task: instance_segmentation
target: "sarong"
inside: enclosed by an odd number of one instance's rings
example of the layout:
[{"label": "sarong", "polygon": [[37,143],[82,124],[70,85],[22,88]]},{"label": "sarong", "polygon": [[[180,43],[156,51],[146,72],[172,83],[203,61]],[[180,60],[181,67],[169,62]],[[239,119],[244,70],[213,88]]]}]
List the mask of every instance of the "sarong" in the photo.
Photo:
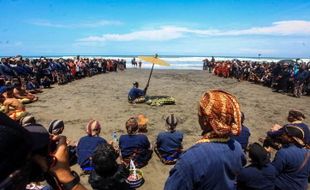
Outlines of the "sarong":
[{"label": "sarong", "polygon": [[14,110],[9,116],[10,118],[16,121],[20,120],[20,119],[28,114],[25,110]]},{"label": "sarong", "polygon": [[160,158],[161,162],[167,165],[174,165],[179,158],[181,156],[182,152],[181,150],[177,150],[174,152],[170,154],[164,153],[160,151],[155,147],[154,150],[158,157]]}]

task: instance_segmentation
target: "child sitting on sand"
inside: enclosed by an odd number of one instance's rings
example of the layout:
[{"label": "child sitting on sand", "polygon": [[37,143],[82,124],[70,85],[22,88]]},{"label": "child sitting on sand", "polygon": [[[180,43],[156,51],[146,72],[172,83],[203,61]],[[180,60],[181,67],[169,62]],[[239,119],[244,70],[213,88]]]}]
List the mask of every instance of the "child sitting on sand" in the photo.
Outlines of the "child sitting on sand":
[{"label": "child sitting on sand", "polygon": [[122,158],[125,163],[129,164],[130,160],[134,161],[137,168],[145,167],[150,159],[152,155],[152,150],[151,145],[146,135],[142,134],[137,134],[138,130],[138,122],[136,118],[135,117],[131,117],[126,123],[126,129],[128,134],[126,135],[121,135],[119,141],[119,145],[121,153]]},{"label": "child sitting on sand", "polygon": [[172,114],[166,118],[166,124],[167,130],[164,132],[160,132],[157,137],[154,150],[164,164],[175,164],[175,163],[181,154],[182,152],[183,146],[182,148],[183,133],[179,131],[176,131],[175,129],[178,123],[178,119],[173,115],[175,114]]}]

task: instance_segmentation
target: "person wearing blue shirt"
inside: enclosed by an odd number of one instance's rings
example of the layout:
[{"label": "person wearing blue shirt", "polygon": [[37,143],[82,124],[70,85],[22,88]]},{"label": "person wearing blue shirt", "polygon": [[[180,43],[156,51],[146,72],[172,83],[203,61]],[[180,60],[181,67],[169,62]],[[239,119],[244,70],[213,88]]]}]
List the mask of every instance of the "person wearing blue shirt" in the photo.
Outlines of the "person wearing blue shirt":
[{"label": "person wearing blue shirt", "polygon": [[147,89],[147,87],[143,90],[139,89],[139,83],[134,81],[133,86],[130,90],[128,94],[128,102],[131,103],[141,103],[145,102],[145,97]]},{"label": "person wearing blue shirt", "polygon": [[306,118],[305,116],[301,111],[295,110],[290,110],[288,115],[287,119],[289,123],[283,126],[276,124],[272,127],[270,131],[267,132],[267,137],[265,141],[266,147],[270,146],[274,148],[279,149],[279,139],[285,132],[285,128],[288,126],[294,126],[299,128],[303,131],[304,135],[304,139],[301,139],[308,145],[310,145],[310,134],[309,127],[302,121]]},{"label": "person wearing blue shirt", "polygon": [[145,166],[151,158],[152,154],[152,150],[151,145],[146,135],[142,134],[137,134],[138,128],[138,122],[136,118],[132,117],[126,123],[126,129],[128,134],[126,135],[121,135],[119,141],[119,147],[121,152],[121,156],[124,162],[129,163],[131,158],[131,160],[133,160],[136,165],[136,167],[140,168]]},{"label": "person wearing blue shirt", "polygon": [[243,124],[245,119],[244,113],[242,112],[241,112],[242,114],[241,119],[242,127],[241,132],[239,136],[234,136],[230,137],[237,141],[241,144],[243,150],[246,150],[247,146],[248,146],[249,138],[251,134],[249,128],[247,127]]},{"label": "person wearing blue shirt", "polygon": [[308,179],[310,172],[310,154],[309,149],[304,148],[305,145],[303,141],[304,135],[303,131],[299,127],[293,126],[286,126],[284,129],[285,133],[280,136],[282,145],[283,143],[282,149],[278,150],[272,163],[275,168],[276,168],[277,172],[276,176],[277,176],[275,183],[275,190],[307,190],[308,186]]},{"label": "person wearing blue shirt", "polygon": [[257,143],[254,143],[249,146],[249,156],[251,160],[251,164],[247,167],[243,168],[237,177],[237,184],[238,190],[274,190],[274,185],[276,178],[276,170],[272,164],[270,162],[270,153],[266,151],[264,147]]},{"label": "person wearing blue shirt", "polygon": [[236,135],[240,134],[241,126],[241,113],[239,104],[234,96],[224,91],[218,90],[213,90],[204,93],[199,103],[198,114],[198,120],[202,131],[202,138],[193,146],[183,153],[170,173],[163,189],[168,190],[236,190],[236,177],[240,172],[246,161],[241,145],[229,137],[232,135]]},{"label": "person wearing blue shirt", "polygon": [[91,120],[87,125],[86,127],[86,131],[87,135],[81,138],[78,143],[77,148],[77,153],[78,163],[83,171],[87,172],[93,170],[93,167],[91,161],[92,154],[93,154],[98,145],[102,144],[106,144],[107,142],[106,140],[99,136],[101,129],[100,123],[99,122],[95,120]]},{"label": "person wearing blue shirt", "polygon": [[176,131],[175,129],[178,123],[178,120],[174,115],[173,113],[166,118],[166,123],[167,131],[163,132],[161,132],[158,134],[154,149],[157,154],[161,160],[164,164],[174,164],[182,153],[183,146],[182,145],[183,137],[183,133],[179,131]]}]

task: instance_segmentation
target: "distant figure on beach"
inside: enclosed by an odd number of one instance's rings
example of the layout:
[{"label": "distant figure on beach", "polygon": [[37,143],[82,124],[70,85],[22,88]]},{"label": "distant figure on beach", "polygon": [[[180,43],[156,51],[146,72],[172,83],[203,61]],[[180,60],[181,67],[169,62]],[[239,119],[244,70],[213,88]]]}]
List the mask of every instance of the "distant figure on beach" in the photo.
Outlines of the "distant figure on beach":
[{"label": "distant figure on beach", "polygon": [[131,63],[133,67],[137,67],[137,63],[135,57],[131,60]]},{"label": "distant figure on beach", "polygon": [[210,90],[212,91],[205,92],[201,98],[198,109],[198,119],[202,132],[202,138],[193,146],[184,153],[182,155],[174,167],[170,172],[169,177],[166,182],[164,189],[167,190],[185,190],[192,189],[215,190],[236,190],[236,178],[243,166],[246,162],[244,153],[240,144],[229,137],[232,135],[239,135],[241,131],[241,113],[239,104],[236,98],[232,95],[224,91],[218,90]]},{"label": "distant figure on beach", "polygon": [[181,132],[176,130],[176,126],[178,125],[178,120],[173,113],[166,118],[166,131],[162,132],[159,133],[157,137],[155,145],[154,150],[164,164],[175,164],[177,160],[180,156],[182,154],[183,148],[182,144],[183,138],[183,133]]},{"label": "distant figure on beach", "polygon": [[133,86],[130,90],[128,94],[128,102],[131,103],[144,103],[145,101],[145,93],[147,89],[147,87],[143,90],[139,89],[139,83],[134,81]]},{"label": "distant figure on beach", "polygon": [[138,61],[140,62],[138,63],[139,65],[140,70],[142,67],[142,61]]}]

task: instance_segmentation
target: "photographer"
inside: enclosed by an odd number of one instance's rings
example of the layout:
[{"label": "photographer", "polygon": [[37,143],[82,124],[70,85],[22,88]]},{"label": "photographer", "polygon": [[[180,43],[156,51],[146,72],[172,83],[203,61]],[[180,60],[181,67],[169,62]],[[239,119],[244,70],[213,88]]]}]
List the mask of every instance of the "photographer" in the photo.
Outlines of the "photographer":
[{"label": "photographer", "polygon": [[[46,180],[53,189],[66,190],[82,190],[87,189],[79,183],[79,177],[75,175],[75,173],[71,171],[68,160],[68,154],[66,141],[66,137],[62,136],[57,137],[50,140],[50,138],[45,128],[38,126],[30,126],[23,128],[5,115],[0,112],[0,152],[1,156],[0,161],[0,190],[7,190],[12,189],[17,190],[21,190],[25,189],[26,185],[31,182],[36,182]],[[49,143],[58,141],[56,149],[53,153],[48,150]]]}]

